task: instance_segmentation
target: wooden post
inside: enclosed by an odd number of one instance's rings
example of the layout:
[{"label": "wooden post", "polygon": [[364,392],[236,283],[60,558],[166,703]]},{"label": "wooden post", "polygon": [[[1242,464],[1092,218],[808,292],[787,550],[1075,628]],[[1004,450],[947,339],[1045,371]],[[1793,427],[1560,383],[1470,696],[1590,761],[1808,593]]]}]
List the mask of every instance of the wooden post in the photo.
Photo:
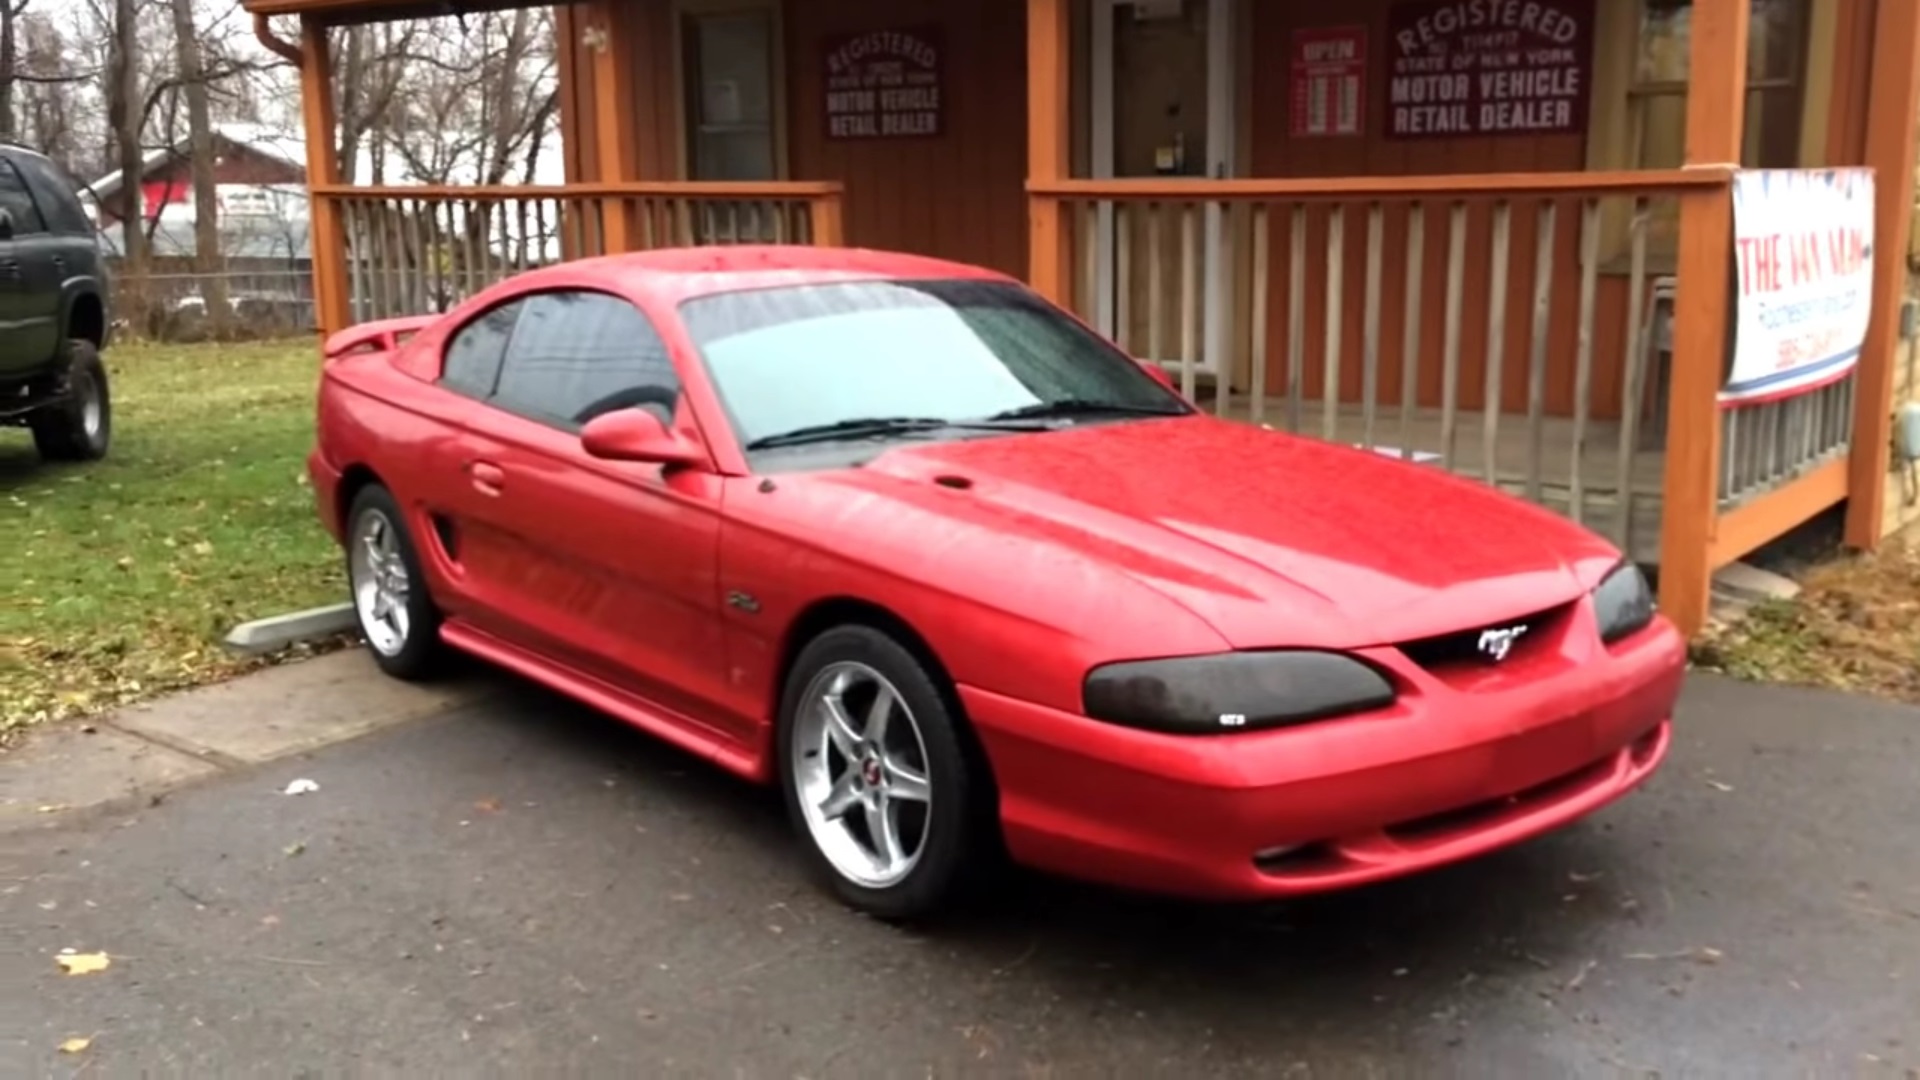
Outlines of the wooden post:
[{"label": "wooden post", "polygon": [[[638,179],[638,154],[634,128],[637,96],[634,79],[632,19],[642,17],[639,5],[618,3],[614,0],[594,0],[584,6],[574,24],[591,36],[593,114],[600,178],[605,183],[630,183]],[[606,255],[635,251],[640,234],[634,201],[616,195],[602,200],[602,228]]]},{"label": "wooden post", "polygon": [[1908,236],[1912,223],[1916,124],[1920,122],[1920,4],[1912,0],[1879,0],[1875,18],[1864,162],[1875,170],[1874,294],[1871,318],[1856,372],[1855,408],[1844,537],[1847,545],[1866,550],[1876,549],[1882,537],[1890,456],[1894,359],[1899,343],[1899,320],[1906,293]]},{"label": "wooden post", "polygon": [[811,241],[814,246],[831,247],[844,246],[843,202],[841,193],[837,192],[813,198],[808,204],[811,217]]},{"label": "wooden post", "polygon": [[[338,137],[326,27],[312,15],[301,17],[300,71],[308,189],[329,188],[342,182],[337,155]],[[329,195],[310,195],[309,224],[315,318],[322,341],[330,334],[346,328],[351,318],[346,267],[346,239],[338,203]]]},{"label": "wooden post", "polygon": [[[1027,0],[1028,110],[1028,179],[1051,182],[1068,178],[1071,169],[1070,146],[1071,117],[1069,97],[1071,33],[1069,0]],[[1068,305],[1071,291],[1071,256],[1068,249],[1063,206],[1059,200],[1047,197],[1029,196],[1030,243],[1028,280],[1036,291],[1057,304]]]},{"label": "wooden post", "polygon": [[[1710,598],[1713,539],[1717,516],[1720,418],[1717,400],[1730,341],[1732,206],[1730,189],[1723,186],[1686,191],[1680,200],[1680,227],[1662,519],[1660,602],[1665,613],[1689,636],[1706,626]],[[1685,165],[1689,168],[1738,166],[1742,153],[1750,0],[1695,0],[1691,17]]]}]

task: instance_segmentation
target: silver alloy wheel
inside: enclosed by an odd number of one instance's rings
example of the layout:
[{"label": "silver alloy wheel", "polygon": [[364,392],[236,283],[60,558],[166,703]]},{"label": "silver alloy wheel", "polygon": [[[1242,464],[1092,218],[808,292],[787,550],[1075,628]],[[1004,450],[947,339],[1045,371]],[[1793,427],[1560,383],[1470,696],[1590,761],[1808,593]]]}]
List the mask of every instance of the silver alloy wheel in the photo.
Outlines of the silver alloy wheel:
[{"label": "silver alloy wheel", "polygon": [[893,886],[909,876],[924,854],[934,809],[925,745],[915,715],[896,687],[874,668],[858,662],[846,661],[828,665],[809,682],[793,725],[791,764],[795,791],[814,842],[838,874],[859,885],[875,889]]},{"label": "silver alloy wheel", "polygon": [[71,379],[68,391],[78,398],[81,409],[80,419],[82,431],[89,441],[96,440],[100,433],[103,417],[103,409],[98,382],[89,372],[76,372]]},{"label": "silver alloy wheel", "polygon": [[407,646],[410,626],[408,603],[410,581],[400,550],[397,529],[384,511],[370,508],[356,520],[349,548],[349,571],[351,592],[362,630],[370,645],[383,656],[393,657]]}]

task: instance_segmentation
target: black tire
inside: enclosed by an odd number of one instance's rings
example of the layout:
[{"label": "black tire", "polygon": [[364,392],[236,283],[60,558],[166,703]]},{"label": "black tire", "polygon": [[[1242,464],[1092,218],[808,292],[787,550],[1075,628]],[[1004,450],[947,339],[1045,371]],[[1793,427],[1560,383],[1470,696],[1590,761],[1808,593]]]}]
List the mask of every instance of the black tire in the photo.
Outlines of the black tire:
[{"label": "black tire", "polygon": [[[385,674],[404,681],[426,680],[441,671],[448,653],[439,636],[442,616],[429,595],[414,543],[398,503],[385,487],[371,483],[354,495],[346,520],[345,537],[349,595],[367,649]],[[365,573],[356,556],[356,548],[365,542],[366,531],[377,517],[391,533],[393,544],[405,572],[407,587],[401,608],[405,611],[406,631],[395,648],[385,647],[386,638],[370,619],[370,608],[360,600]]]},{"label": "black tire", "polygon": [[[889,921],[914,920],[951,911],[978,897],[981,886],[997,872],[997,807],[989,771],[951,697],[944,693],[926,666],[892,636],[869,626],[854,624],[829,629],[804,646],[784,686],[776,736],[776,767],[789,819],[804,848],[811,869],[840,900],[859,911]],[[827,667],[848,662],[866,665],[890,682],[913,715],[924,751],[927,779],[933,792],[918,862],[899,882],[883,888],[869,887],[839,872],[816,840],[801,804],[796,771],[796,725],[810,682]]]},{"label": "black tire", "polygon": [[94,461],[105,457],[111,444],[112,428],[111,396],[108,376],[97,349],[90,341],[74,340],[69,343],[66,366],[58,377],[58,389],[63,395],[59,402],[30,414],[29,423],[38,452],[45,460],[72,462]]}]

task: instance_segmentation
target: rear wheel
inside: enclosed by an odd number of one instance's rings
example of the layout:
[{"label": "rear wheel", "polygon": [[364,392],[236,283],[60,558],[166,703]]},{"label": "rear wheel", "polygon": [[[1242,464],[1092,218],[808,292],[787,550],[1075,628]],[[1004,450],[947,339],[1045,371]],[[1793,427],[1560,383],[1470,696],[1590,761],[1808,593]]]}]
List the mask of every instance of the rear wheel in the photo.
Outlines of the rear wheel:
[{"label": "rear wheel", "polygon": [[374,484],[364,488],[354,497],[347,520],[347,564],[350,593],[361,632],[379,667],[390,676],[414,681],[433,674],[443,659],[444,649],[439,637],[441,616],[428,594],[414,546],[397,503],[387,488]]},{"label": "rear wheel", "polygon": [[44,459],[55,461],[89,461],[102,459],[109,449],[112,429],[111,399],[108,376],[97,349],[91,342],[76,340],[70,343],[66,369],[59,377],[63,385],[56,390],[62,394],[59,401],[30,415],[29,422],[37,450]]},{"label": "rear wheel", "polygon": [[930,915],[961,900],[990,868],[991,803],[984,767],[968,752],[958,717],[926,667],[893,638],[871,627],[852,625],[829,630],[809,643],[796,661],[784,694],[778,743],[779,769],[790,819],[809,850],[811,864],[845,903],[879,917],[897,920]]}]

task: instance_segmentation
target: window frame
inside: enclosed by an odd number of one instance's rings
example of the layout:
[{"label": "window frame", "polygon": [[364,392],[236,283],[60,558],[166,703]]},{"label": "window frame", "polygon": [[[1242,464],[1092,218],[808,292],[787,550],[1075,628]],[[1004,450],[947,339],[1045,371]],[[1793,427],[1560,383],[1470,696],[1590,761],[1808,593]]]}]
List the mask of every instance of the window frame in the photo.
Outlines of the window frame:
[{"label": "window frame", "polygon": [[0,177],[11,176],[18,181],[20,191],[25,197],[27,205],[33,213],[37,228],[22,228],[23,223],[15,213],[11,239],[19,240],[54,234],[41,207],[33,185],[24,171],[16,166],[11,156],[0,156]]},{"label": "window frame", "polygon": [[[435,384],[444,386],[445,350],[451,346],[453,338],[488,314],[508,304],[530,304],[536,300],[561,294],[579,294],[603,297],[626,306],[639,317],[657,341],[675,379],[676,404],[668,428],[689,408],[689,380],[675,354],[674,346],[656,318],[641,304],[611,289],[579,284],[559,284],[551,287],[522,293],[491,306],[467,321],[442,346],[441,373]],[[543,412],[514,407],[500,400],[500,387],[525,323],[525,310],[516,315],[492,388],[484,399],[477,399],[481,405],[502,414],[569,435],[579,435],[585,424]],[[445,387],[451,392],[472,398],[456,388]]]},{"label": "window frame", "polygon": [[[95,230],[80,199],[79,187],[68,172],[52,159],[35,155],[24,155],[15,159],[16,170],[25,180],[46,224],[49,234],[66,236],[92,236]],[[52,219],[59,214],[70,216],[72,220],[69,226],[60,226]],[[50,205],[58,214],[49,214]],[[21,162],[27,162],[25,169],[20,167]]]},{"label": "window frame", "polygon": [[[1760,130],[1751,123],[1756,96],[1785,90],[1792,95],[1787,113],[1793,116],[1796,165],[1801,155],[1799,149],[1807,136],[1804,106],[1808,92],[1809,54],[1815,0],[1790,0],[1793,21],[1786,38],[1796,43],[1789,55],[1790,66],[1787,75],[1755,80],[1749,76],[1745,86],[1742,140],[1742,168],[1762,167],[1748,163],[1747,155],[1759,138]],[[1628,169],[1645,169],[1645,123],[1647,103],[1654,98],[1671,98],[1686,101],[1689,80],[1640,80],[1637,64],[1644,44],[1641,33],[1650,0],[1634,0],[1631,56],[1625,95],[1627,142],[1625,158]],[[1698,0],[1686,0],[1690,6]]]},{"label": "window frame", "polygon": [[[1638,83],[1643,0],[1615,4],[1603,2],[1595,6],[1593,104],[1585,140],[1584,169],[1609,173],[1635,171],[1639,157],[1638,110],[1630,92]],[[1840,75],[1837,70],[1839,39],[1836,34],[1839,0],[1799,0],[1802,47],[1796,55],[1801,108],[1796,115],[1798,154],[1794,167],[1817,167],[1832,161],[1827,119]],[[1598,273],[1604,277],[1624,277],[1631,273],[1633,241],[1630,209],[1625,198],[1604,199],[1595,253]],[[1646,271],[1650,278],[1673,272],[1677,257],[1677,224],[1671,213],[1662,216],[1659,204],[1672,198],[1654,200],[1648,229]]]},{"label": "window frame", "polygon": [[684,179],[693,179],[696,98],[692,93],[693,72],[689,52],[693,38],[687,33],[690,22],[703,18],[750,14],[765,16],[770,27],[770,134],[772,142],[773,182],[790,180],[790,143],[787,74],[786,33],[783,6],[779,0],[676,0],[672,7],[672,34],[677,174]]}]

